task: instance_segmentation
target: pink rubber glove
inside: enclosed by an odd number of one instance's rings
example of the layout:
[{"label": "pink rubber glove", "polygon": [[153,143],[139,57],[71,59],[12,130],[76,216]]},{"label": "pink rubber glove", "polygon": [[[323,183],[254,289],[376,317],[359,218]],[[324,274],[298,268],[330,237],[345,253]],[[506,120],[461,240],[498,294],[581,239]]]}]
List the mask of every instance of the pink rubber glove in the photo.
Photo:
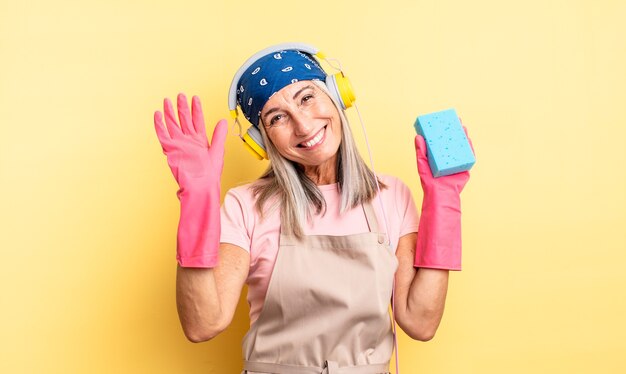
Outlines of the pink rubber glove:
[{"label": "pink rubber glove", "polygon": [[[430,169],[427,157],[427,148],[423,136],[417,135],[415,139],[415,143],[418,171],[424,193],[416,247],[414,266],[416,267],[455,270],[461,270],[461,207],[460,194],[470,177],[468,171],[446,176],[434,178]],[[466,135],[468,130],[464,127]]]},{"label": "pink rubber glove", "polygon": [[196,95],[192,100],[192,113],[190,114],[186,96],[180,93],[177,102],[180,127],[177,123],[172,105],[169,99],[164,99],[164,106],[166,129],[159,111],[154,114],[155,129],[170,168],[180,188],[177,192],[181,205],[181,209],[177,237],[177,262],[183,267],[211,268],[217,266],[220,234],[220,183],[223,166],[224,146],[227,130],[227,123],[224,119],[219,121],[214,130],[210,147],[208,143],[200,100]]}]

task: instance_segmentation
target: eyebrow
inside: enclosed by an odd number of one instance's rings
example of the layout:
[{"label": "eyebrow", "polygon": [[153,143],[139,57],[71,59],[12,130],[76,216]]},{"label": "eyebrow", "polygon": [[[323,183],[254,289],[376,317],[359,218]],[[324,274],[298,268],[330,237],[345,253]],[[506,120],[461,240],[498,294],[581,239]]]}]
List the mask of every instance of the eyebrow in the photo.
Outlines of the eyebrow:
[{"label": "eyebrow", "polygon": [[[307,85],[296,92],[293,97],[294,101],[304,90],[314,87],[311,85]],[[265,121],[266,117],[270,114],[274,112],[279,110],[279,108],[275,107],[270,109],[262,116],[265,123]]]}]

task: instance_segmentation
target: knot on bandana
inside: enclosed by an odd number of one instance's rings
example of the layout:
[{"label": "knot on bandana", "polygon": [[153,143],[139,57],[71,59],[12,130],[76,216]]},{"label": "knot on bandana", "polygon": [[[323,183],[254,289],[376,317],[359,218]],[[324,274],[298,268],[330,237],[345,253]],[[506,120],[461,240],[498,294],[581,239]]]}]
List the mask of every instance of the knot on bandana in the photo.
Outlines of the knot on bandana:
[{"label": "knot on bandana", "polygon": [[302,80],[318,80],[325,81],[326,74],[316,61],[310,54],[296,50],[284,50],[261,57],[244,72],[237,85],[237,101],[246,119],[258,128],[261,111],[267,101],[277,92],[286,86]]}]

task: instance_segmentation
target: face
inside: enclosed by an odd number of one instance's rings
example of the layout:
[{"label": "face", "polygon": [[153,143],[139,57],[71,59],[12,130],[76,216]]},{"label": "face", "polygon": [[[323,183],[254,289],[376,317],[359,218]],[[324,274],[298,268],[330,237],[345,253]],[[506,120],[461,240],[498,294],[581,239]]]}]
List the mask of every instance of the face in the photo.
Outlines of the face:
[{"label": "face", "polygon": [[304,166],[323,166],[336,160],[336,156],[341,140],[341,124],[338,110],[328,95],[311,81],[300,81],[285,87],[272,96],[263,107],[261,114],[262,122],[269,138],[282,156]]}]

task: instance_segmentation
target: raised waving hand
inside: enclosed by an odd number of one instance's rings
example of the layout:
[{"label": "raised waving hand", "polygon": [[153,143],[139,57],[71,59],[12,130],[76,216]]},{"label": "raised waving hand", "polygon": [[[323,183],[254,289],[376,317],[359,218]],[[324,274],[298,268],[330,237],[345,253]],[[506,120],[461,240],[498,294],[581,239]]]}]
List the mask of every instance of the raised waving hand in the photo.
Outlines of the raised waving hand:
[{"label": "raised waving hand", "polygon": [[186,96],[181,93],[177,97],[178,122],[170,99],[164,99],[165,125],[160,111],[154,112],[154,123],[156,132],[169,166],[179,186],[177,195],[181,203],[181,213],[179,223],[177,241],[177,260],[182,267],[197,267],[208,268],[217,265],[220,230],[220,186],[224,155],[224,145],[227,132],[227,121],[223,119],[216,124],[210,145],[208,142],[200,100],[197,96],[192,97],[191,113]]}]

